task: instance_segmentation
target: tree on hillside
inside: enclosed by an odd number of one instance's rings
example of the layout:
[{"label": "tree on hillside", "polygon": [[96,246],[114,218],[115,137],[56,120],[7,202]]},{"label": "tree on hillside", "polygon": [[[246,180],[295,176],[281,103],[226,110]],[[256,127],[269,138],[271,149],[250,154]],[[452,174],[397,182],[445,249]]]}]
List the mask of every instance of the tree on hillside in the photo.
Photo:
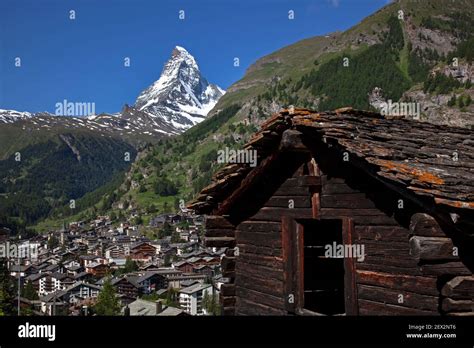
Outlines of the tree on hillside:
[{"label": "tree on hillside", "polygon": [[51,250],[59,246],[59,240],[56,236],[52,235],[51,236],[48,240],[47,247]]},{"label": "tree on hillside", "polygon": [[456,96],[454,93],[449,101],[448,100],[447,106],[450,106],[451,107],[455,105],[456,103]]},{"label": "tree on hillside", "polygon": [[175,197],[174,202],[174,208],[176,212],[179,212],[180,210],[180,199],[177,197]]},{"label": "tree on hillside", "polygon": [[472,99],[470,95],[467,95],[466,99],[464,103],[465,103],[465,106],[469,106],[472,102]]},{"label": "tree on hillside", "polygon": [[133,221],[134,226],[135,225],[139,225],[143,224],[143,218],[139,215],[135,217]]},{"label": "tree on hillside", "polygon": [[128,257],[126,260],[124,268],[124,273],[129,273],[134,272],[138,270],[138,266],[137,263],[130,258]]},{"label": "tree on hillside", "polygon": [[178,232],[173,232],[171,236],[171,243],[179,243],[181,240],[180,236]]},{"label": "tree on hillside", "polygon": [[164,236],[170,236],[172,234],[173,230],[172,226],[166,221],[163,225],[162,231],[163,231]]},{"label": "tree on hillside", "polygon": [[170,287],[167,292],[166,299],[166,305],[172,307],[179,308],[179,305],[177,301],[178,294],[176,290],[172,287]]},{"label": "tree on hillside", "polygon": [[113,222],[117,220],[117,215],[113,210],[110,214],[110,220]]},{"label": "tree on hillside", "polygon": [[16,288],[14,280],[10,275],[7,267],[5,259],[0,259],[0,316],[7,315],[14,315],[16,312],[15,303],[15,288]]},{"label": "tree on hillside", "polygon": [[101,291],[99,294],[97,302],[94,307],[95,313],[100,316],[116,316],[120,314],[120,306],[118,298],[117,299],[115,288],[112,286],[110,278],[107,278],[104,283]]},{"label": "tree on hillside", "polygon": [[220,309],[218,295],[216,294],[210,294],[206,291],[203,296],[202,305],[203,309],[209,314],[207,315],[213,315],[215,316],[220,314]]},{"label": "tree on hillside", "polygon": [[168,267],[171,266],[171,260],[170,255],[166,254],[164,257],[164,262],[163,260],[164,267]]},{"label": "tree on hillside", "polygon": [[39,298],[39,297],[34,287],[32,282],[27,282],[27,284],[23,287],[22,292],[22,297],[23,297],[30,300],[38,300]]}]

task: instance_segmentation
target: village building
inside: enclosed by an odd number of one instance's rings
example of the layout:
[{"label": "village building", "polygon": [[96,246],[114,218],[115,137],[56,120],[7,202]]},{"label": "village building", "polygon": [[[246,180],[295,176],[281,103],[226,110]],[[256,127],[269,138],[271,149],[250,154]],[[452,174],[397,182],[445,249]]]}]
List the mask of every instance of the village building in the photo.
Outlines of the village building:
[{"label": "village building", "polygon": [[64,291],[67,293],[67,298],[70,303],[77,303],[86,299],[93,299],[97,298],[101,289],[101,286],[84,282],[85,281],[78,281],[73,284]]},{"label": "village building", "polygon": [[122,314],[128,316],[181,316],[186,314],[183,310],[165,305],[159,300],[155,302],[148,301],[140,299],[135,300],[122,309]]},{"label": "village building", "polygon": [[204,314],[202,305],[204,294],[209,294],[207,295],[212,296],[212,285],[208,284],[197,284],[184,288],[179,291],[179,303],[181,308],[187,313],[191,315],[202,315]]},{"label": "village building", "polygon": [[104,276],[108,273],[110,268],[108,264],[98,263],[93,262],[95,263],[89,263],[85,268],[86,273],[90,273],[91,274],[95,277],[99,278]]}]

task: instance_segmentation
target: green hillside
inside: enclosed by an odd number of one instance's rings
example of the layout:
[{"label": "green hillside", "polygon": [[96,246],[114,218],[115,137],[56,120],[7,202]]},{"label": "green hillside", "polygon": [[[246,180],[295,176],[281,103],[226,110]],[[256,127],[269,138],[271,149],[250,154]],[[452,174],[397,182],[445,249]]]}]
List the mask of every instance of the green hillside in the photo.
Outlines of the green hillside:
[{"label": "green hillside", "polygon": [[[22,226],[31,224],[63,208],[62,216],[74,214],[82,207],[80,199],[90,192],[104,186],[113,178],[122,173],[119,180],[123,182],[123,174],[129,167],[136,155],[136,151],[132,146],[120,139],[111,137],[107,137],[102,134],[81,130],[66,132],[62,134],[51,134],[36,132],[37,136],[29,138],[25,145],[11,146],[13,152],[0,162],[0,223],[8,225],[17,225]],[[89,204],[95,203],[93,198],[98,201],[102,196],[89,198]],[[130,161],[125,160],[126,153],[130,153]],[[74,200],[73,210],[70,208],[71,200]],[[9,132],[9,138],[14,137]],[[63,209],[66,204],[68,209]]]}]

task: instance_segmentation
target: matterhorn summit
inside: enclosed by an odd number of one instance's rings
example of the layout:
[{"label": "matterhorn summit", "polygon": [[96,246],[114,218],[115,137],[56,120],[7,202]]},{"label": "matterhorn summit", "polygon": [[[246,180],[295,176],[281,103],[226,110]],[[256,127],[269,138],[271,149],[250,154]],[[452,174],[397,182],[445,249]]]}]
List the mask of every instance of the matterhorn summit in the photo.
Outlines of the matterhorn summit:
[{"label": "matterhorn summit", "polygon": [[215,105],[219,99],[225,92],[216,85],[210,83],[202,76],[195,59],[187,50],[177,45],[173,50],[171,57],[166,63],[159,79],[141,93],[137,99],[134,108],[151,116],[159,118],[180,133],[200,122],[203,121],[209,112]]}]

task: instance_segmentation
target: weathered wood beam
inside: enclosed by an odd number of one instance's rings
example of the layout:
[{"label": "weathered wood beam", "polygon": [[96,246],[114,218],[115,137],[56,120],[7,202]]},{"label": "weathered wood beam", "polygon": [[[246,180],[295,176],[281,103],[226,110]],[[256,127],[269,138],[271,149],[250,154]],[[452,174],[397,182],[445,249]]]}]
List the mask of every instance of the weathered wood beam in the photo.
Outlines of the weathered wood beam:
[{"label": "weathered wood beam", "polygon": [[241,287],[254,290],[263,292],[278,297],[284,297],[284,283],[280,280],[270,279],[266,279],[259,277],[254,276],[251,274],[247,274],[243,272],[237,271],[236,274],[236,284]]},{"label": "weathered wood beam", "polygon": [[266,207],[276,207],[289,208],[291,205],[295,208],[310,208],[311,204],[310,195],[306,196],[272,196],[265,204]]},{"label": "weathered wood beam", "polygon": [[234,316],[235,314],[235,307],[233,306],[231,307],[222,307],[221,312],[222,315],[225,316]]},{"label": "weathered wood beam", "polygon": [[306,146],[303,141],[303,134],[297,130],[290,129],[283,131],[281,139],[279,150],[282,151],[292,151],[303,152],[307,152],[310,150]]},{"label": "weathered wood beam", "polygon": [[227,237],[204,237],[204,242],[206,247],[234,247],[235,245],[235,238]]},{"label": "weathered wood beam", "polygon": [[439,296],[429,296],[403,290],[395,290],[369,285],[358,285],[358,298],[363,299],[405,307],[413,308],[431,311],[436,312],[438,309]]},{"label": "weathered wood beam", "polygon": [[210,215],[206,217],[205,222],[205,227],[208,229],[223,229],[221,228],[228,229],[233,229],[234,225],[225,218],[225,217],[217,215]]},{"label": "weathered wood beam", "polygon": [[300,186],[298,180],[298,178],[291,178],[286,180],[283,184],[281,184],[274,194],[274,196],[306,196],[310,194],[310,188],[307,186]]},{"label": "weathered wood beam", "polygon": [[285,309],[285,301],[284,297],[280,296],[274,296],[267,293],[260,292],[255,290],[244,288],[236,284],[236,297],[245,299],[257,303],[271,307],[277,309]]},{"label": "weathered wood beam", "polygon": [[220,296],[220,302],[223,307],[234,307],[236,302],[236,297],[234,296]]},{"label": "weathered wood beam", "polygon": [[373,285],[396,290],[402,290],[419,293],[420,294],[433,295],[435,296],[439,294],[437,287],[437,282],[436,278],[413,276],[401,274],[395,274],[367,271],[357,270],[356,275],[357,283],[362,284]]},{"label": "weathered wood beam", "polygon": [[281,223],[279,222],[261,221],[244,221],[235,228],[238,230],[244,232],[265,232],[270,233],[277,232],[277,233],[281,231]]},{"label": "weathered wood beam", "polygon": [[282,216],[286,216],[298,218],[312,218],[312,208],[284,208],[262,207],[256,214],[250,218],[250,220],[257,221],[272,221],[276,222],[281,221]]},{"label": "weathered wood beam", "polygon": [[473,312],[472,315],[474,315],[474,300],[454,300],[450,298],[446,298],[444,299],[443,299],[441,307],[443,311],[448,312]]},{"label": "weathered wood beam", "polygon": [[222,296],[227,296],[227,297],[231,296],[235,296],[235,285],[233,284],[222,284],[220,289],[221,291]]},{"label": "weathered wood beam", "polygon": [[355,240],[374,241],[378,243],[383,242],[391,243],[389,242],[404,242],[407,249],[408,247],[409,231],[403,227],[393,226],[355,226]]},{"label": "weathered wood beam", "polygon": [[349,209],[353,208],[364,209],[372,209],[376,208],[375,204],[369,199],[368,199],[364,193],[358,193],[354,194],[350,194],[328,195],[320,195],[321,205],[322,208],[342,208]]},{"label": "weathered wood beam", "polygon": [[234,237],[235,235],[235,230],[233,229],[206,229],[205,236],[208,237]]},{"label": "weathered wood beam", "polygon": [[419,261],[430,260],[458,260],[457,250],[454,246],[450,238],[440,237],[432,237],[414,236],[409,239],[410,251],[410,255]]},{"label": "weathered wood beam", "polygon": [[238,298],[236,306],[236,315],[254,315],[258,316],[267,315],[284,315],[288,313],[284,310],[261,304],[262,303],[252,301],[246,298]]},{"label": "weathered wood beam", "polygon": [[223,256],[221,260],[221,267],[223,272],[226,271],[235,271],[235,263],[236,259],[235,257]]},{"label": "weathered wood beam", "polygon": [[447,263],[433,264],[425,264],[420,267],[422,275],[440,276],[447,275],[470,275],[473,273],[461,262],[445,262]]},{"label": "weathered wood beam", "polygon": [[472,300],[474,297],[474,276],[472,275],[470,276],[459,276],[454,278],[448,282],[444,285],[441,292],[443,296],[449,297],[455,299],[465,299]]},{"label": "weathered wood beam", "polygon": [[446,235],[441,228],[436,220],[431,216],[427,214],[421,213],[417,213],[412,216],[409,229],[410,230],[410,234],[419,236],[434,237],[446,237]]},{"label": "weathered wood beam", "polygon": [[320,176],[308,175],[302,175],[297,178],[297,184],[298,186],[307,187],[314,187],[312,188],[320,187],[321,185],[321,178]]},{"label": "weathered wood beam", "polygon": [[424,316],[429,315],[438,315],[438,311],[430,311],[412,308],[405,307],[397,305],[382,303],[369,300],[361,299],[357,302],[359,302],[359,313],[362,315],[420,315]]}]

